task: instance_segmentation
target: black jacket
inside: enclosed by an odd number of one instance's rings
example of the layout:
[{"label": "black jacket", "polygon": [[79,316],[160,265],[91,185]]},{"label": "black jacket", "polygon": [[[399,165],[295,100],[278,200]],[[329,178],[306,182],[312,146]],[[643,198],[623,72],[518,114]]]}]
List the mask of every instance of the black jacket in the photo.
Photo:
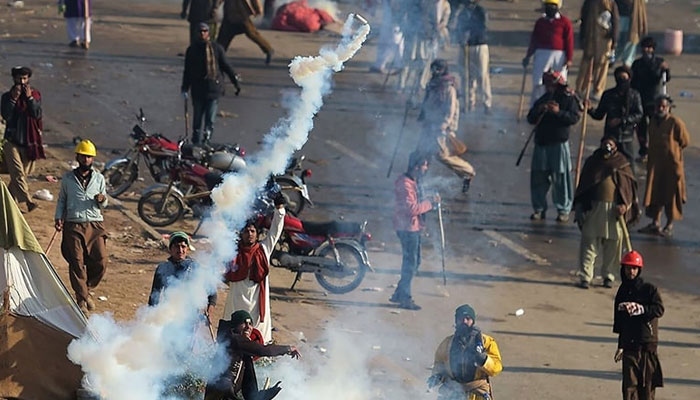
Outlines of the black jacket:
[{"label": "black jacket", "polygon": [[[618,343],[618,348],[635,351],[643,348],[650,351],[655,351],[658,343],[658,318],[662,317],[664,313],[663,303],[657,288],[653,284],[645,282],[640,276],[633,280],[627,280],[621,270],[622,283],[616,295],[614,305],[614,319],[613,332],[619,334]],[[618,310],[618,305],[623,302],[635,302],[641,304],[644,308],[644,313],[638,316],[631,316],[625,311]]]},{"label": "black jacket", "polygon": [[[611,137],[619,143],[633,141],[634,139],[634,128],[641,120],[643,113],[641,98],[638,92],[634,89],[630,89],[625,93],[621,93],[616,87],[603,92],[598,108],[589,110],[589,115],[596,120],[606,119],[604,131],[604,137]],[[620,125],[613,127],[608,127],[608,120],[619,117],[622,121]]]},{"label": "black jacket", "polygon": [[[570,127],[578,122],[580,118],[580,111],[578,102],[574,94],[568,91],[567,87],[561,87],[553,93],[546,93],[536,101],[527,116],[528,122],[532,124],[536,124],[534,141],[538,145],[552,145],[565,142],[569,139]],[[558,103],[560,108],[559,112],[555,114],[549,112],[543,113],[540,107],[552,100]]]},{"label": "black jacket", "polygon": [[185,56],[185,64],[182,81],[181,91],[186,92],[191,89],[193,99],[216,99],[223,93],[224,89],[223,74],[226,74],[234,85],[238,86],[238,80],[235,72],[228,63],[225,57],[225,51],[222,46],[213,41],[209,42],[212,46],[215,59],[216,71],[216,79],[207,79],[206,52],[207,41],[199,41],[188,47]]},{"label": "black jacket", "polygon": [[467,45],[471,46],[487,44],[487,26],[487,14],[484,8],[478,4],[472,6],[466,1],[462,1],[456,8],[454,20],[456,24],[455,29],[454,27],[457,40],[461,45]]},{"label": "black jacket", "polygon": [[196,23],[207,22],[213,19],[214,6],[215,0],[183,0],[182,8],[182,12],[188,14],[187,20],[191,23]]},{"label": "black jacket", "polygon": [[639,92],[641,96],[642,102],[645,107],[654,103],[656,97],[662,93],[663,82],[662,81],[663,73],[666,72],[666,82],[670,81],[671,77],[669,69],[664,69],[660,66],[664,61],[664,59],[655,55],[650,59],[642,57],[634,61],[631,67],[632,72],[631,87]]}]

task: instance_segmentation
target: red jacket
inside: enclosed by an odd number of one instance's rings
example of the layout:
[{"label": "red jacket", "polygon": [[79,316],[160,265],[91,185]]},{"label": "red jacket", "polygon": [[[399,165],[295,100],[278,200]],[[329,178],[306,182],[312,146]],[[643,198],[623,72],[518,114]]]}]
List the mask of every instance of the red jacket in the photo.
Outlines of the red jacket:
[{"label": "red jacket", "polygon": [[421,201],[418,197],[418,187],[416,181],[404,173],[396,179],[394,186],[396,203],[393,221],[395,230],[415,232],[421,230],[423,226],[421,215],[431,210],[432,206],[431,202],[427,200]]},{"label": "red jacket", "polygon": [[566,61],[572,61],[574,50],[574,39],[572,23],[567,17],[559,14],[559,17],[551,19],[544,17],[538,19],[533,30],[527,54],[527,56],[531,56],[537,49],[560,50],[564,51],[566,56]]}]

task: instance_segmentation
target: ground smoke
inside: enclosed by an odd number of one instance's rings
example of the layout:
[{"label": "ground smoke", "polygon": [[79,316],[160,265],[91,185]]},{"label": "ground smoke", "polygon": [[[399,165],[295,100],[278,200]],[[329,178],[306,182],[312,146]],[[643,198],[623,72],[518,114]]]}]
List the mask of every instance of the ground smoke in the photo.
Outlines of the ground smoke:
[{"label": "ground smoke", "polygon": [[262,151],[253,159],[243,174],[227,176],[223,183],[213,194],[216,207],[211,219],[204,228],[212,242],[212,252],[195,254],[201,266],[190,274],[188,280],[171,285],[164,293],[159,304],[154,307],[143,307],[137,311],[135,321],[117,324],[110,315],[95,315],[90,318],[88,328],[90,333],[71,343],[68,349],[68,357],[84,369],[92,390],[106,400],[150,400],[175,398],[162,394],[169,380],[190,372],[205,378],[211,378],[227,367],[226,355],[219,348],[213,349],[207,345],[206,327],[201,340],[193,340],[193,326],[204,308],[207,294],[218,286],[225,262],[234,257],[235,229],[241,227],[248,216],[257,190],[265,184],[269,175],[283,172],[289,157],[304,145],[313,126],[313,118],[322,105],[322,97],[330,91],[330,77],[333,71],[339,71],[344,63],[359,49],[369,33],[369,25],[363,24],[356,29],[357,23],[352,15],[346,20],[341,43],[334,49],[323,49],[317,57],[297,57],[291,62],[290,69],[293,79],[302,89],[294,104],[289,104],[289,116],[281,120],[265,137]]}]

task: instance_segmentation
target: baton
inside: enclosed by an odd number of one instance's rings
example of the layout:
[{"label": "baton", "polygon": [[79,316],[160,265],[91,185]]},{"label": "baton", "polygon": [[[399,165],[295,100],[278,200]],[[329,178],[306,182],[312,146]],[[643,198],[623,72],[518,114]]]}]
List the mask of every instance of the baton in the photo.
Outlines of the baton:
[{"label": "baton", "polygon": [[633,250],[629,233],[627,226],[627,224],[624,218],[624,216],[619,216],[619,218],[622,228],[624,238],[628,253],[629,252]]},{"label": "baton", "polygon": [[54,230],[54,232],[46,249],[44,253],[47,257],[54,243],[56,238],[59,231],[58,230]]},{"label": "baton", "polygon": [[441,254],[442,270],[443,282],[443,286],[446,286],[446,280],[445,257],[445,237],[443,220],[441,202],[438,202],[437,205],[438,219],[440,234]]},{"label": "baton", "polygon": [[521,87],[520,98],[519,106],[517,116],[517,122],[519,123],[522,119],[522,115],[524,107],[525,95],[525,89],[527,77],[527,67],[523,67],[523,75]]},{"label": "baton", "polygon": [[389,169],[388,169],[386,177],[389,178],[391,174],[397,153],[402,140],[402,138],[406,124],[410,108],[410,100],[407,100],[401,128],[392,156],[390,163]]}]

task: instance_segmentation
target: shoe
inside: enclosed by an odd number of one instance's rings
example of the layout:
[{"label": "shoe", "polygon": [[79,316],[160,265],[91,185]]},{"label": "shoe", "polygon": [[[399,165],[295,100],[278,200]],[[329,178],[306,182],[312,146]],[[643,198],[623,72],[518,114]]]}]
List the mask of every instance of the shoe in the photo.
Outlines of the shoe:
[{"label": "shoe", "polygon": [[666,226],[660,232],[661,235],[665,237],[671,237],[673,234],[673,226]]},{"label": "shoe", "polygon": [[38,203],[33,202],[29,201],[27,204],[28,213],[31,212],[37,208],[38,208]]},{"label": "shoe", "polygon": [[397,303],[398,304],[402,303],[402,298],[395,293],[390,297],[389,302],[393,303]]},{"label": "shoe", "polygon": [[493,114],[492,113],[491,107],[487,106],[484,106],[484,114],[488,116]]},{"label": "shoe", "polygon": [[613,288],[613,281],[609,279],[605,279],[603,283],[603,286],[606,288]]},{"label": "shoe", "polygon": [[69,43],[69,47],[76,48],[80,46],[78,42],[79,41],[74,40]]},{"label": "shoe", "polygon": [[265,65],[269,65],[271,62],[272,57],[274,53],[274,50],[270,50],[270,51],[266,53],[265,64]]},{"label": "shoe", "polygon": [[471,182],[471,178],[466,178],[463,180],[462,193],[465,194],[469,191]]},{"label": "shoe", "polygon": [[587,281],[579,281],[576,285],[576,287],[583,289],[589,289],[590,285],[589,284]]},{"label": "shoe", "polygon": [[88,311],[94,311],[96,307],[94,300],[93,301],[92,296],[89,296],[85,301]]},{"label": "shoe", "polygon": [[653,223],[651,223],[646,226],[638,230],[639,233],[651,234],[655,234],[657,235],[661,234],[660,227]]},{"label": "shoe", "polygon": [[543,211],[537,211],[530,215],[530,220],[537,221],[544,220],[545,218],[545,212]]},{"label": "shoe", "polygon": [[406,299],[408,300],[402,302],[399,304],[399,308],[410,310],[419,310],[423,307],[421,307],[415,303],[412,299]]},{"label": "shoe", "polygon": [[559,214],[556,218],[556,222],[563,223],[567,223],[569,220],[569,214]]},{"label": "shoe", "polygon": [[88,310],[86,302],[84,300],[80,300],[79,302],[78,300],[78,305],[81,310],[84,314],[87,314]]},{"label": "shoe", "polygon": [[80,42],[80,47],[83,49],[87,50],[88,48],[88,44],[85,42]]}]

